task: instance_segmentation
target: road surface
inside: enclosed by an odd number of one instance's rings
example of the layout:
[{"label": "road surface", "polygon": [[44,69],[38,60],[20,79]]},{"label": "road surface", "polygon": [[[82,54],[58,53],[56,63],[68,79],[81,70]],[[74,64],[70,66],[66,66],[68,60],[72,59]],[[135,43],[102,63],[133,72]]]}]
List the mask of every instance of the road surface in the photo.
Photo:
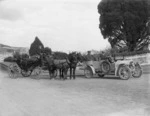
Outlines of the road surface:
[{"label": "road surface", "polygon": [[68,80],[70,79],[64,81],[60,80],[49,80],[48,75],[41,75],[37,77],[26,78],[20,77],[16,79],[10,79],[6,73],[0,72],[0,116],[150,116],[150,74],[145,74],[140,78],[132,78],[128,80],[121,80],[115,77],[111,77],[99,78],[96,77],[91,79],[86,79],[78,76],[76,80]]}]

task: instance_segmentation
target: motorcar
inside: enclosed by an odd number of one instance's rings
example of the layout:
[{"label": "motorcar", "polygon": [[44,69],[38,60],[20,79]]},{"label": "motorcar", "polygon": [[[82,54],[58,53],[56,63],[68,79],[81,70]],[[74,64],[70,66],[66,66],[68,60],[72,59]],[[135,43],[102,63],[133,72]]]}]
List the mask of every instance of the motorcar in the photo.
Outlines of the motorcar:
[{"label": "motorcar", "polygon": [[133,60],[126,59],[120,60],[116,60],[116,61],[109,58],[106,58],[108,59],[97,61],[89,61],[85,63],[84,73],[86,78],[92,78],[94,75],[98,75],[100,77],[104,77],[106,75],[114,75],[119,77],[124,80],[127,80],[132,77],[138,78],[141,77],[142,73],[142,69],[139,63],[138,62],[134,62]]}]

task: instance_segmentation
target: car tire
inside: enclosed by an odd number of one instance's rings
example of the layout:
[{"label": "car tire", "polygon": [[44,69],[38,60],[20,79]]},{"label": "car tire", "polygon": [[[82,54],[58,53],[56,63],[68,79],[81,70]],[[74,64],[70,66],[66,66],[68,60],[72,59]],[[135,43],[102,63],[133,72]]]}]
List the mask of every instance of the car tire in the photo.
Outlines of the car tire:
[{"label": "car tire", "polygon": [[124,66],[120,66],[118,70],[118,76],[123,80],[128,80],[131,76],[131,72],[128,66],[122,65]]},{"label": "car tire", "polygon": [[134,78],[140,78],[141,77],[143,72],[141,67],[138,62],[136,65],[135,63],[135,70],[132,75]]},{"label": "car tire", "polygon": [[101,66],[101,70],[104,74],[108,74],[110,72],[111,68],[110,63],[108,61],[104,61],[99,65],[101,65],[100,68]]},{"label": "car tire", "polygon": [[92,78],[93,77],[93,73],[91,68],[89,66],[85,68],[84,73],[85,77],[88,78]]}]

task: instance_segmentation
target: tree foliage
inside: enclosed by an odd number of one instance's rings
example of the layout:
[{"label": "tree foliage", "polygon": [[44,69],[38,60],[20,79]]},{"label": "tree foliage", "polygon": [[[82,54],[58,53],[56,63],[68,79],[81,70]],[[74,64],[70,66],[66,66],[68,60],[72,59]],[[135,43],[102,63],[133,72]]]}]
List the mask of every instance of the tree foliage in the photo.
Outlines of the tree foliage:
[{"label": "tree foliage", "polygon": [[44,53],[51,55],[52,53],[52,52],[51,48],[47,47],[46,46],[43,50]]},{"label": "tree foliage", "polygon": [[36,55],[40,53],[44,48],[44,46],[41,41],[40,41],[38,37],[35,37],[35,39],[33,43],[31,45],[29,51],[30,56]]},{"label": "tree foliage", "polygon": [[54,59],[60,60],[65,59],[68,57],[68,54],[64,52],[61,52],[57,51],[55,52],[54,53]]},{"label": "tree foliage", "polygon": [[146,44],[149,42],[149,36],[147,24],[149,15],[149,0],[102,0],[98,5],[98,11],[100,15],[99,21],[100,21],[99,27],[104,38],[104,39],[108,39],[108,40],[112,47],[116,46],[121,47],[127,46],[129,51],[132,51],[140,49]]}]

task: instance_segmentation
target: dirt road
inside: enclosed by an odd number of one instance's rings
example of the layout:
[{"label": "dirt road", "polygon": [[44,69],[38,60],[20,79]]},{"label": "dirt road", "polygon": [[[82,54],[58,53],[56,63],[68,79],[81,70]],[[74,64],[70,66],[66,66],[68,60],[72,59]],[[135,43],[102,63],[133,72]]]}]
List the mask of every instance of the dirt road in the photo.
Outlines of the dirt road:
[{"label": "dirt road", "polygon": [[124,81],[116,78],[112,78],[108,77],[99,79],[100,78],[87,79],[79,77],[75,80],[68,80],[64,81],[58,80],[49,80],[48,76],[40,75],[39,79],[29,78],[22,78],[22,77],[15,79],[11,79],[5,74],[1,73],[0,80],[0,116],[150,116],[150,75],[146,74],[141,77],[142,78],[137,79],[131,78],[130,80]]}]

